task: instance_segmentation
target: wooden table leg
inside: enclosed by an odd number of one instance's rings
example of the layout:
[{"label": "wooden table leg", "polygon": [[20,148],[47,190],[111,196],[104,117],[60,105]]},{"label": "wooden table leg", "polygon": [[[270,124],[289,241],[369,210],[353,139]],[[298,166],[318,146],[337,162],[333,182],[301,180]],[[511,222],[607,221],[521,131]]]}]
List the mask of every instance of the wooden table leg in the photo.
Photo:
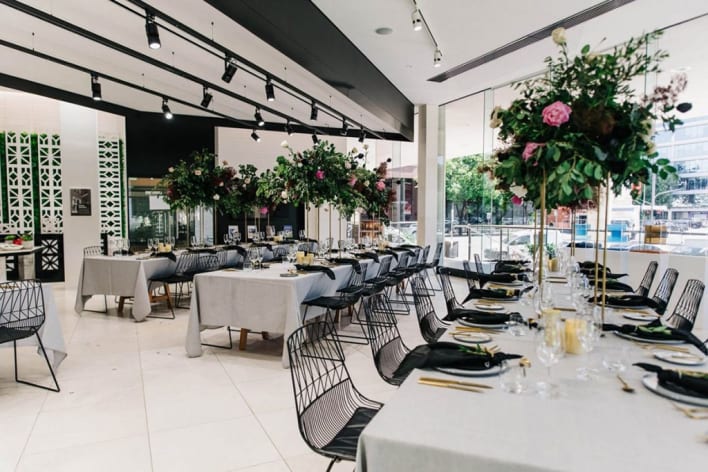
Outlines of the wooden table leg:
[{"label": "wooden table leg", "polygon": [[247,340],[248,335],[249,331],[248,329],[241,328],[240,331],[239,350],[246,350]]},{"label": "wooden table leg", "polygon": [[117,310],[118,313],[122,315],[123,313],[124,304],[126,297],[122,297],[122,295],[119,299]]},{"label": "wooden table leg", "polygon": [[266,331],[262,331],[261,334],[263,340],[269,340],[270,338],[270,336],[268,332]]}]

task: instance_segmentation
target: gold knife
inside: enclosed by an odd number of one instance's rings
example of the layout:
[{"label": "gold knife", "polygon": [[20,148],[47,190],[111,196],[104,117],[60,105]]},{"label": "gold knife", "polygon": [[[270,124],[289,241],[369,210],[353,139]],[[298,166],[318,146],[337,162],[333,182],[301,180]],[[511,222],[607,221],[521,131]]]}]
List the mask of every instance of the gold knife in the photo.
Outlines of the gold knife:
[{"label": "gold knife", "polygon": [[420,384],[437,387],[454,389],[472,392],[479,393],[483,393],[483,390],[475,388],[462,385],[434,382],[426,381],[419,379],[418,382]]},{"label": "gold knife", "polygon": [[489,385],[485,384],[470,382],[461,381],[442,378],[421,376],[419,380],[425,381],[441,383],[446,383],[460,385],[468,386],[477,388],[492,389],[493,387]]}]

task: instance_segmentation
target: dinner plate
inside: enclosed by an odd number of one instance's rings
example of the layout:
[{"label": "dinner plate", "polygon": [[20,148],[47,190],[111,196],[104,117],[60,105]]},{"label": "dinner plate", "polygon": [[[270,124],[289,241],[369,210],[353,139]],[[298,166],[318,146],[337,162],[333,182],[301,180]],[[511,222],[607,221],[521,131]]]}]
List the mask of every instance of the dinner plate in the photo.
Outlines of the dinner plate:
[{"label": "dinner plate", "polygon": [[675,351],[658,350],[654,352],[654,357],[663,361],[674,364],[688,366],[698,366],[704,364],[707,357],[690,353],[675,352]]},{"label": "dinner plate", "polygon": [[472,344],[481,344],[489,342],[492,340],[491,336],[485,333],[475,333],[472,332],[468,333],[452,334],[452,336],[455,340],[463,343]]},{"label": "dinner plate", "polygon": [[286,277],[284,278],[293,277],[297,277],[298,275],[298,273],[282,273],[281,272],[280,277]]},{"label": "dinner plate", "polygon": [[681,340],[669,339],[651,339],[635,336],[630,334],[624,333],[618,331],[614,331],[614,334],[622,338],[634,341],[656,344],[661,344],[674,345],[685,344],[685,341]]},{"label": "dinner plate", "polygon": [[627,319],[637,321],[653,321],[657,319],[657,316],[655,315],[639,313],[623,313],[622,316]]},{"label": "dinner plate", "polygon": [[673,400],[698,406],[708,407],[708,398],[704,398],[681,394],[665,388],[658,383],[658,379],[655,373],[648,373],[643,376],[642,381],[643,385],[649,390],[656,394]]},{"label": "dinner plate", "polygon": [[617,305],[606,303],[606,307],[617,309],[627,309],[640,310],[644,310],[651,309],[646,305],[627,306]]},{"label": "dinner plate", "polygon": [[481,300],[493,302],[506,303],[515,302],[519,301],[519,297],[515,296],[514,297],[506,298],[489,298],[483,297],[479,299]]},{"label": "dinner plate", "polygon": [[493,329],[501,329],[506,327],[506,323],[492,324],[476,323],[472,322],[459,318],[458,323],[464,326],[473,327]]},{"label": "dinner plate", "polygon": [[499,375],[509,369],[510,367],[509,363],[503,363],[503,364],[495,366],[489,369],[483,370],[472,370],[449,367],[436,367],[435,370],[452,375],[468,377],[487,377]]},{"label": "dinner plate", "polygon": [[523,286],[525,282],[518,280],[510,282],[492,282],[488,285],[496,286],[505,287],[516,287]]},{"label": "dinner plate", "polygon": [[479,309],[482,310],[487,310],[496,311],[504,309],[505,308],[501,305],[487,304],[475,304],[474,306]]}]

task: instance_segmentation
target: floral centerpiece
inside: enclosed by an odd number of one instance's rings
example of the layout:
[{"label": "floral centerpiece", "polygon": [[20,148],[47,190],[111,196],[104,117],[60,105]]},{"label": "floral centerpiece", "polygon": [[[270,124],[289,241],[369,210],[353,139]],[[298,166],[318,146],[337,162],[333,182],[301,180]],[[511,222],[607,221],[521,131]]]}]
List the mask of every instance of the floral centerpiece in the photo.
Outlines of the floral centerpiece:
[{"label": "floral centerpiece", "polygon": [[235,217],[252,213],[254,209],[260,206],[261,200],[258,195],[258,191],[260,184],[260,179],[257,172],[257,168],[251,164],[240,164],[237,171],[234,172],[229,188],[229,192],[222,202],[223,211],[231,217]]},{"label": "floral centerpiece", "polygon": [[569,57],[564,30],[560,28],[553,31],[553,40],[560,48],[559,57],[545,59],[549,71],[542,77],[517,84],[522,96],[505,109],[496,106],[492,113],[490,127],[499,128],[499,138],[505,144],[495,152],[492,164],[481,170],[492,172],[500,189],[513,192],[517,203],[523,200],[531,201],[537,209],[541,207],[541,193],[545,189],[545,207],[574,206],[594,198],[596,189],[609,180],[613,192],[618,195],[622,188],[647,182],[653,173],[665,178],[677,172],[667,159],[659,159],[653,142],[654,124],[658,119],[672,132],[681,122],[673,112],[690,110],[690,104],[677,104],[678,95],[686,86],[686,75],[675,75],[667,86],[656,88],[652,94],[638,97],[630,85],[633,78],[659,70],[659,63],[668,56],[665,51],[647,52],[647,44],[661,35],[657,32],[634,38],[604,54],[592,52],[590,46],[584,46],[578,57]]},{"label": "floral centerpiece", "polygon": [[370,216],[377,216],[385,220],[388,220],[390,206],[395,197],[393,191],[386,182],[387,162],[383,162],[373,171],[369,170],[363,167],[357,168],[352,173],[348,183],[353,189],[358,197],[356,200],[352,200]]},{"label": "floral centerpiece", "polygon": [[222,208],[221,201],[232,192],[235,169],[224,162],[220,165],[216,165],[216,155],[206,150],[193,152],[189,161],[180,160],[176,165],[169,168],[161,183],[166,189],[164,198],[171,208],[188,210],[203,206],[214,206],[218,209]]}]

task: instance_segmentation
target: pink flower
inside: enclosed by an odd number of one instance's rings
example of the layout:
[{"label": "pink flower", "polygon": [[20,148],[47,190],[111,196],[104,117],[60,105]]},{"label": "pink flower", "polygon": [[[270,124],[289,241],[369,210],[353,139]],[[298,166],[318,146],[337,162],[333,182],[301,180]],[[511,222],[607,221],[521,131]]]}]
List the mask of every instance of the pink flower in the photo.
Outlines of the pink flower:
[{"label": "pink flower", "polygon": [[323,170],[319,169],[318,169],[315,174],[315,178],[319,180],[323,180],[325,178],[325,174]]},{"label": "pink flower", "polygon": [[548,125],[558,127],[569,120],[572,109],[567,105],[560,101],[557,101],[545,107],[542,112],[543,122]]},{"label": "pink flower", "polygon": [[352,187],[357,183],[357,178],[354,176],[352,176],[349,180],[348,185]]},{"label": "pink flower", "polygon": [[525,146],[524,150],[522,154],[522,157],[525,161],[532,157],[536,150],[540,147],[544,146],[546,144],[544,143],[528,142]]},{"label": "pink flower", "polygon": [[523,203],[523,199],[515,195],[513,195],[511,199],[511,202],[515,205],[520,205]]},{"label": "pink flower", "polygon": [[264,206],[260,208],[260,214],[262,215],[266,215],[268,212],[268,208]]},{"label": "pink flower", "polygon": [[378,180],[376,184],[376,189],[380,191],[383,191],[385,188],[385,182],[382,180]]}]

